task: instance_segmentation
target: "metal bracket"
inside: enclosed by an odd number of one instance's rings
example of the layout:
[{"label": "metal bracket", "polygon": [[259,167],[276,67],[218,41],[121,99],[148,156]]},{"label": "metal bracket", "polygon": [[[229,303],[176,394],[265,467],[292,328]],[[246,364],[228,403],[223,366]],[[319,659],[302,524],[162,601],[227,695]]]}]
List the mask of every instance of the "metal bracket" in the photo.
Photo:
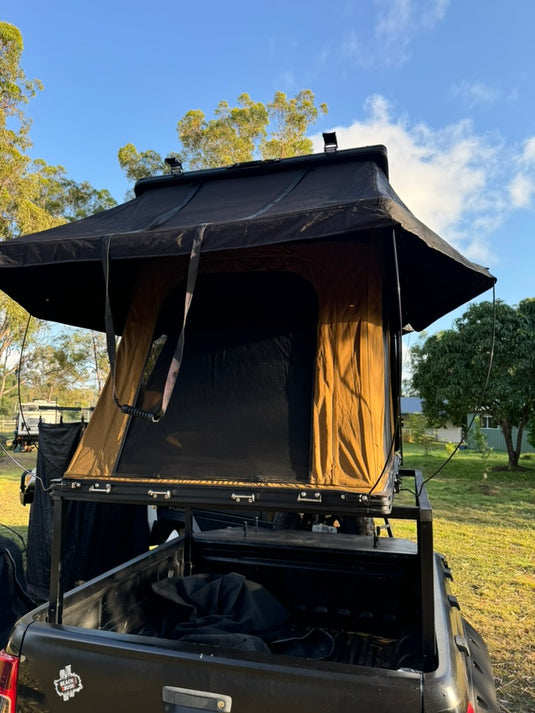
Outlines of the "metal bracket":
[{"label": "metal bracket", "polygon": [[452,608],[456,608],[460,610],[460,605],[458,600],[455,596],[450,594],[449,596],[448,594],[448,600]]},{"label": "metal bracket", "polygon": [[342,493],[339,498],[344,501],[354,501],[360,504],[365,504],[369,502],[369,497],[367,494],[361,493],[352,494],[348,493]]},{"label": "metal bracket", "polygon": [[234,493],[231,495],[231,499],[234,500],[237,504],[241,502],[242,499],[246,501],[251,504],[255,502],[256,501],[256,497],[254,493],[248,494],[238,494]]},{"label": "metal bracket", "polygon": [[377,549],[377,547],[381,532],[383,529],[387,531],[389,537],[393,537],[392,529],[389,522],[386,519],[384,525],[377,525],[374,532],[373,547]]},{"label": "metal bracket", "polygon": [[171,492],[170,490],[162,491],[156,491],[151,489],[147,491],[147,494],[152,498],[156,500],[160,497],[168,501],[171,497]]},{"label": "metal bracket", "polygon": [[321,493],[317,491],[312,493],[305,491],[301,491],[297,498],[297,502],[320,503],[322,502],[322,497]]},{"label": "metal bracket", "polygon": [[112,485],[109,483],[102,485],[98,483],[93,483],[89,488],[89,493],[96,493],[109,494],[112,489]]},{"label": "metal bracket", "polygon": [[469,657],[471,655],[469,647],[467,640],[464,636],[459,635],[455,635],[454,639],[457,647],[460,651]]}]

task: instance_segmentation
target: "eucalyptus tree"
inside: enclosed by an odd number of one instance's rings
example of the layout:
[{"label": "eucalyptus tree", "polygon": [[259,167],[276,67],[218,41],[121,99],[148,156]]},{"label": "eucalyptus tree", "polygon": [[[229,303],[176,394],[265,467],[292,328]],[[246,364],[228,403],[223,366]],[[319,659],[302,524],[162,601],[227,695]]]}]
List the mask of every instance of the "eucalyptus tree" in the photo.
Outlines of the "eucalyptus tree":
[{"label": "eucalyptus tree", "polygon": [[[237,106],[231,107],[227,101],[221,100],[216,107],[212,118],[207,118],[204,112],[198,109],[189,110],[177,123],[177,133],[180,144],[179,151],[169,154],[176,157],[186,168],[193,170],[211,168],[255,160],[283,158],[311,153],[313,148],[311,140],[305,134],[316,121],[319,114],[327,114],[327,105],[323,103],[318,106],[312,91],[305,88],[290,98],[283,92],[276,92],[272,100],[265,104],[254,100],[245,92],[237,98]],[[134,181],[140,178],[170,171],[161,155],[152,150],[140,151],[132,144],[127,144],[118,151],[119,162],[128,179]]]},{"label": "eucalyptus tree", "polygon": [[[20,29],[9,23],[0,21],[0,239],[7,240],[23,234],[38,232],[65,222],[78,219],[115,205],[115,201],[107,190],[97,190],[87,182],[78,183],[69,179],[63,166],[51,166],[41,159],[31,159],[29,154],[32,147],[30,132],[31,122],[26,113],[27,104],[43,88],[39,80],[27,78],[22,65],[24,45]],[[42,323],[37,320],[29,320],[26,312],[5,295],[0,292],[0,412],[6,414],[12,412],[24,365],[19,363],[24,342],[26,360],[34,349],[46,341]],[[47,369],[36,372],[45,375]]]}]

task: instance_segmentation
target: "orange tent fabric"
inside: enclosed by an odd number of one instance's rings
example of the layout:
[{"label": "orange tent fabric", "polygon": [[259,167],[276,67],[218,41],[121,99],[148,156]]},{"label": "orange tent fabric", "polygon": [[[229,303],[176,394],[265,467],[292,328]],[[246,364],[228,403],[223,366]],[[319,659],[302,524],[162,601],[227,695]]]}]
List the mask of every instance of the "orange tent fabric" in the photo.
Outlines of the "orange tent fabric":
[{"label": "orange tent fabric", "polygon": [[[202,256],[200,272],[221,272],[230,274],[245,271],[281,270],[297,273],[309,281],[318,296],[317,352],[315,356],[315,383],[311,391],[312,409],[310,470],[308,483],[262,483],[261,487],[329,488],[362,492],[381,491],[388,479],[388,464],[392,456],[392,419],[388,332],[384,324],[386,284],[382,240],[371,238],[367,241],[329,241],[322,243],[280,246],[273,248]],[[146,360],[160,306],[170,288],[184,279],[187,265],[184,259],[149,261],[140,271],[136,290],[118,351],[115,388],[121,403],[133,403]],[[129,417],[120,412],[112,398],[113,384],[110,376],[80,445],[66,474],[67,478],[87,478],[126,479],[114,470]],[[167,480],[179,483],[189,483],[188,473],[177,470],[176,476]]]}]

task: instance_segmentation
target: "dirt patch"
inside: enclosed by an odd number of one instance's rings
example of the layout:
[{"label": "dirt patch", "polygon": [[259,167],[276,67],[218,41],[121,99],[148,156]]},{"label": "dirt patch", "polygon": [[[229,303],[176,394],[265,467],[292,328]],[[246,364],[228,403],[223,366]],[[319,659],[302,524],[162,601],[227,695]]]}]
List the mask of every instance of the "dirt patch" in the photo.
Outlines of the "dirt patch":
[{"label": "dirt patch", "polygon": [[479,490],[483,495],[492,496],[499,495],[501,492],[501,488],[490,484],[485,483],[485,484],[480,485]]},{"label": "dirt patch", "polygon": [[520,465],[514,468],[507,466],[494,466],[492,469],[493,472],[505,472],[526,473],[535,473],[535,468],[522,465]]}]

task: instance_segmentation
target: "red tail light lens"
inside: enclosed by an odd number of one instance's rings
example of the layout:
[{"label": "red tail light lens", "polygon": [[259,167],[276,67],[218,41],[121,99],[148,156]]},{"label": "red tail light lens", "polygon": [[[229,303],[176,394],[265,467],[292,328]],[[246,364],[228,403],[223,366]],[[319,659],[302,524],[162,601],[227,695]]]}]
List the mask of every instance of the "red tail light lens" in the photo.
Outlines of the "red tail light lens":
[{"label": "red tail light lens", "polygon": [[467,706],[467,708],[466,713],[475,713],[474,709],[471,703],[469,702]]},{"label": "red tail light lens", "polygon": [[6,653],[5,651],[0,651],[0,713],[15,713],[16,703],[16,690],[18,674],[19,659]]}]

